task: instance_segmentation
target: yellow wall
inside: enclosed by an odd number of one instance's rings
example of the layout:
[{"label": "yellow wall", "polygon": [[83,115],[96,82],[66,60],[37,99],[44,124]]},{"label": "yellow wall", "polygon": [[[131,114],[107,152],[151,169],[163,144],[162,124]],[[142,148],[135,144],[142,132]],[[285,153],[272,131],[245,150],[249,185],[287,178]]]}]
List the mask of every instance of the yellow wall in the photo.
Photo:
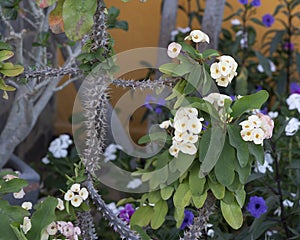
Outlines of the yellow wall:
[{"label": "yellow wall", "polygon": [[[120,52],[134,48],[142,47],[157,46],[159,37],[161,0],[150,0],[146,3],[141,3],[137,0],[132,0],[128,3],[124,3],[120,0],[108,0],[107,3],[108,7],[115,6],[120,9],[121,13],[119,19],[128,21],[129,25],[129,31],[127,32],[115,29],[111,30],[111,34],[115,41],[115,46],[116,52]],[[70,86],[57,94],[57,116],[56,127],[57,133],[66,132],[71,132],[71,126],[67,120],[71,114],[75,91],[73,87]],[[275,7],[282,1],[278,0],[261,0],[263,6],[257,7],[255,16],[259,18],[266,13],[273,14]],[[224,18],[228,16],[242,6],[237,0],[227,1],[234,7],[233,11],[226,6]],[[187,19],[181,11],[179,11],[177,26],[182,27],[186,27],[188,22]],[[266,30],[267,29],[256,25],[258,37],[259,39]],[[123,91],[119,89],[115,89],[115,97],[120,95]],[[276,21],[273,28],[281,28],[280,22]],[[187,0],[179,0],[180,4],[187,6]],[[192,23],[194,28],[200,28],[196,20]],[[224,23],[225,28],[226,27],[230,26],[230,21]],[[257,46],[259,49],[260,40]],[[138,76],[142,77],[144,73],[143,73]],[[299,21],[294,23],[299,25]]]}]

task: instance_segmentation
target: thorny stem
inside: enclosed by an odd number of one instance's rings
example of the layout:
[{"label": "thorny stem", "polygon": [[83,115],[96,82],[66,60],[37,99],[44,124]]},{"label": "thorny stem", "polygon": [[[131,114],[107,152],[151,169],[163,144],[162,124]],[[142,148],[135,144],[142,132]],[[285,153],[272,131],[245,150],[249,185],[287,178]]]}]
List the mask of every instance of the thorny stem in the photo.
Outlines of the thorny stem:
[{"label": "thorny stem", "polygon": [[275,144],[272,142],[271,142],[273,153],[272,155],[274,156],[275,164],[275,180],[277,184],[277,188],[280,205],[281,213],[280,217],[281,219],[281,223],[283,227],[285,232],[286,238],[287,240],[289,237],[289,231],[286,223],[285,210],[284,206],[283,205],[283,197],[281,183],[281,178],[279,168],[279,157],[280,159],[279,153],[276,153],[275,150]]}]

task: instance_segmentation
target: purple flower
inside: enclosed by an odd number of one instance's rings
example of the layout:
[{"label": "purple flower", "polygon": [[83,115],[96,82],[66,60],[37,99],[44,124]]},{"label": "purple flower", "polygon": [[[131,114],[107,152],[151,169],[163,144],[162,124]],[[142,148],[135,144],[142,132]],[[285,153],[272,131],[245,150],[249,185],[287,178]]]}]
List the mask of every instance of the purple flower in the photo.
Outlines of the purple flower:
[{"label": "purple flower", "polygon": [[183,229],[181,230],[185,229],[185,227],[193,224],[194,219],[194,215],[191,211],[187,210],[184,210],[184,219],[180,227],[180,229]]},{"label": "purple flower", "polygon": [[248,0],[239,0],[239,3],[244,4],[248,4]]},{"label": "purple flower", "polygon": [[290,42],[285,42],[283,47],[285,51],[289,51],[287,50],[293,51],[294,49],[294,44]]},{"label": "purple flower", "polygon": [[293,82],[290,84],[290,92],[291,94],[295,93],[300,94],[300,85],[297,84],[299,83]]},{"label": "purple flower", "polygon": [[124,221],[125,221],[129,224],[131,216],[132,216],[135,211],[135,210],[132,206],[131,204],[126,204],[124,209],[120,210],[119,217]]},{"label": "purple flower", "polygon": [[[156,98],[153,96],[149,94],[148,94],[145,99],[145,101],[144,106],[150,110],[150,111],[154,111],[159,114],[162,113],[162,109],[161,106],[164,106],[166,102],[165,99],[161,98]],[[151,104],[152,102],[152,104],[156,104],[159,105],[154,108],[153,108]]]},{"label": "purple flower", "polygon": [[265,14],[262,18],[262,20],[263,24],[267,27],[271,27],[273,24],[275,20],[273,16],[270,14]]},{"label": "purple flower", "polygon": [[258,218],[263,214],[267,212],[267,206],[264,199],[261,197],[256,196],[252,196],[251,198],[250,196],[250,200],[247,206],[247,211],[249,211],[253,217]]},{"label": "purple flower", "polygon": [[261,1],[259,0],[252,0],[251,5],[255,7],[257,7],[261,6]]},{"label": "purple flower", "polygon": [[209,122],[208,121],[204,121],[204,123],[202,125],[202,131],[206,130],[209,125]]}]

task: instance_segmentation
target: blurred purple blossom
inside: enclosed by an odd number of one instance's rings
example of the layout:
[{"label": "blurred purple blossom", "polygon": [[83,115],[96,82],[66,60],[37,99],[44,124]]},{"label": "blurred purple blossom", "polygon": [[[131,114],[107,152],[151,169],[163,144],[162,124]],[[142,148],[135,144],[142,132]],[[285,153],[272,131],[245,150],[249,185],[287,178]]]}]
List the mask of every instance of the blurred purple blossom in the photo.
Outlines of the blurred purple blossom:
[{"label": "blurred purple blossom", "polygon": [[247,206],[247,211],[249,211],[253,217],[258,218],[263,214],[267,212],[267,206],[264,199],[261,197],[256,196],[252,196],[251,195],[250,200]]},{"label": "blurred purple blossom", "polygon": [[183,229],[181,230],[185,229],[185,227],[193,224],[194,220],[194,215],[191,211],[187,210],[184,210],[184,219],[180,227],[180,229]]},{"label": "blurred purple blossom", "polygon": [[263,14],[262,20],[263,24],[267,27],[271,27],[273,24],[275,20],[273,16],[270,14],[265,14],[264,16]]},{"label": "blurred purple blossom", "polygon": [[248,4],[248,0],[239,0],[239,3],[244,4]]},{"label": "blurred purple blossom", "polygon": [[289,51],[287,50],[293,51],[294,49],[294,44],[291,42],[285,42],[283,47],[285,51]]},{"label": "blurred purple blossom", "polygon": [[255,7],[257,7],[261,6],[261,1],[259,0],[252,0],[251,5]]},{"label": "blurred purple blossom", "polygon": [[132,206],[131,204],[126,204],[124,209],[120,210],[119,216],[122,220],[127,222],[128,224],[130,223],[130,219],[133,214],[135,211],[135,210]]},{"label": "blurred purple blossom", "polygon": [[202,125],[202,131],[206,130],[209,125],[209,122],[208,121],[204,121]]},{"label": "blurred purple blossom", "polygon": [[291,94],[295,93],[300,94],[300,85],[298,83],[294,82],[293,81],[290,85],[290,92]]},{"label": "blurred purple blossom", "polygon": [[[164,106],[166,103],[165,99],[161,98],[156,98],[150,94],[146,94],[148,95],[146,96],[144,106],[151,111],[154,111],[159,114],[162,113],[162,109],[161,106]],[[150,104],[155,104],[159,105],[157,106],[153,108],[154,107]]]}]

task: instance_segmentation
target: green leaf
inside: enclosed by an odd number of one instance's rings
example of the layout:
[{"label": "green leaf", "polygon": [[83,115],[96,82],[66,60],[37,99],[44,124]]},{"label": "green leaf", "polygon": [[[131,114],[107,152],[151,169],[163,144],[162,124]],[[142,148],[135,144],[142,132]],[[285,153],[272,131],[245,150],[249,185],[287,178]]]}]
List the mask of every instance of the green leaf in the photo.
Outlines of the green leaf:
[{"label": "green leaf", "polygon": [[[19,223],[23,222],[23,218],[30,215],[28,211],[19,206],[11,206],[7,201],[0,199],[0,210],[1,222],[4,217],[11,223],[13,222],[17,222]],[[3,226],[7,229],[7,225],[5,226],[1,223],[0,226],[0,230]],[[3,231],[0,232],[3,233]]]},{"label": "green leaf", "polygon": [[[56,5],[55,9],[53,9],[49,15],[48,22],[49,22],[49,26],[52,32],[56,34],[58,34],[64,32],[64,28],[63,15],[63,8],[64,0],[59,0],[57,4]],[[44,41],[46,44],[47,45],[48,38],[46,36],[46,40],[45,38]]]},{"label": "green leaf", "polygon": [[227,186],[231,185],[233,183],[235,175],[234,168],[234,163],[236,160],[234,148],[230,145],[229,146],[228,140],[227,140],[224,145],[222,152],[215,166],[214,171],[216,177],[218,181],[219,182],[224,185]]},{"label": "green leaf", "polygon": [[193,162],[194,158],[195,160],[195,155],[186,154],[181,152],[179,152],[178,157],[173,159],[173,160],[175,163],[176,168],[182,175],[185,171],[186,172]]},{"label": "green leaf", "polygon": [[185,182],[180,183],[178,187],[175,192],[174,196],[173,197],[173,201],[175,208],[183,208],[189,205],[190,204],[191,196],[192,196],[191,192],[189,188],[189,185],[187,181],[183,181]]},{"label": "green leaf", "polygon": [[97,0],[79,0],[75,1],[71,0],[65,0],[63,7],[63,18],[64,22],[65,32],[69,39],[75,41],[80,40],[83,36],[89,32],[94,22],[93,17],[96,11],[97,7]]},{"label": "green leaf", "polygon": [[241,209],[238,204],[234,201],[234,202],[230,204],[226,204],[225,202],[221,200],[221,210],[222,214],[226,221],[232,228],[236,230],[240,228],[242,226],[243,222],[243,217]]},{"label": "green leaf", "polygon": [[138,140],[138,144],[143,144],[148,143],[154,141],[158,141],[162,142],[171,141],[172,139],[170,135],[166,134],[166,132],[165,131],[161,131],[159,132],[152,132],[149,134],[142,137]]},{"label": "green leaf", "polygon": [[205,59],[213,57],[217,57],[220,56],[219,52],[217,50],[213,49],[208,49],[204,51],[203,54],[203,58]]},{"label": "green leaf", "polygon": [[193,196],[201,196],[203,193],[204,187],[206,182],[206,178],[201,178],[198,176],[199,172],[199,168],[195,166],[191,169],[189,176],[189,185],[191,192]]},{"label": "green leaf", "polygon": [[193,65],[191,70],[190,73],[187,78],[187,82],[186,86],[184,90],[184,92],[186,95],[191,93],[197,89],[198,89],[200,84],[200,80],[203,74],[201,65],[200,64],[197,64]]},{"label": "green leaf", "polygon": [[161,65],[159,68],[160,72],[164,73],[168,75],[171,75],[172,76],[176,67],[178,66],[178,64],[172,63],[168,63]]},{"label": "green leaf", "polygon": [[1,73],[6,76],[11,77],[17,76],[23,72],[24,71],[24,67],[20,65],[13,65],[13,64],[9,62],[7,63],[3,63],[2,67],[0,69],[0,73]]},{"label": "green leaf", "polygon": [[238,192],[237,190],[234,194],[235,196],[235,198],[241,209],[244,205],[246,197],[246,193],[243,187],[242,190],[241,188]]},{"label": "green leaf", "polygon": [[13,49],[10,45],[4,42],[0,41],[0,50],[8,50],[12,51]]},{"label": "green leaf", "polygon": [[208,183],[208,185],[211,190],[216,198],[219,199],[220,199],[224,198],[225,194],[225,186],[217,182],[212,182],[209,178]]},{"label": "green leaf", "polygon": [[254,142],[249,142],[248,145],[248,147],[250,154],[254,156],[257,162],[259,162],[262,166],[264,163],[264,151],[263,146],[252,143]]},{"label": "green leaf", "polygon": [[235,197],[234,199],[234,195],[230,190],[229,192],[226,188],[225,193],[225,195],[223,199],[221,200],[223,201],[227,204],[230,204],[234,201]]},{"label": "green leaf", "polygon": [[55,211],[58,202],[56,198],[52,197],[47,197],[41,204],[39,208],[34,212],[31,219],[32,227],[27,234],[28,239],[33,240],[40,240],[42,231],[44,229],[51,223],[56,220]]},{"label": "green leaf", "polygon": [[264,90],[262,90],[258,92],[247,96],[243,96],[243,97],[235,101],[232,107],[232,111],[233,111],[231,115],[234,118],[236,118],[240,116],[244,113],[250,110],[256,109],[260,109],[263,104],[265,103],[269,96],[268,92]]},{"label": "green leaf", "polygon": [[181,225],[183,221],[184,217],[184,208],[182,207],[176,207],[174,213],[174,217],[176,221],[176,226],[178,229]]},{"label": "green leaf", "polygon": [[132,216],[130,220],[130,224],[133,226],[136,225],[142,227],[143,227],[147,226],[150,222],[154,213],[154,209],[152,207],[148,206],[140,206],[134,213]]},{"label": "green leaf", "polygon": [[237,95],[245,96],[248,92],[248,71],[246,67],[242,67],[240,73],[236,78],[235,83],[235,91]]},{"label": "green leaf", "polygon": [[14,54],[12,51],[5,50],[1,50],[3,51],[0,51],[0,62],[2,62],[12,57]]},{"label": "green leaf", "polygon": [[10,224],[10,226],[18,240],[28,240],[22,230],[19,229],[19,227],[14,225],[15,224]]},{"label": "green leaf", "polygon": [[122,206],[128,203],[136,202],[137,200],[131,197],[127,198],[124,198],[118,201],[116,205],[117,206]]},{"label": "green leaf", "polygon": [[228,124],[227,129],[229,135],[229,139],[230,145],[234,147],[236,150],[237,154],[237,158],[241,167],[245,167],[247,164],[249,160],[249,152],[247,143],[243,140],[240,134],[240,128],[237,126],[233,125],[229,125]]},{"label": "green leaf", "polygon": [[200,172],[201,170],[203,176],[209,173],[213,168],[217,162],[219,158],[222,151],[225,140],[226,132],[225,130],[218,126],[214,126],[213,128],[207,129],[200,139],[199,150],[199,159],[202,164],[201,163]]},{"label": "green leaf", "polygon": [[179,43],[182,47],[182,51],[185,52],[186,52],[194,59],[202,59],[203,57],[195,48],[188,44],[184,42],[179,42]]},{"label": "green leaf", "polygon": [[296,54],[296,63],[298,74],[299,77],[300,75],[300,55],[297,51]]},{"label": "green leaf", "polygon": [[5,194],[9,193],[18,192],[24,187],[28,185],[28,182],[26,180],[18,178],[16,178],[8,181],[0,180],[0,186],[1,186],[0,190],[0,194]]},{"label": "green leaf", "polygon": [[154,170],[156,171],[151,172],[150,178],[149,180],[149,184],[150,190],[153,190],[157,188],[160,184],[166,183],[166,182],[168,179],[168,165],[165,166],[165,167],[158,169]]},{"label": "green leaf", "polygon": [[141,240],[151,240],[150,236],[146,234],[146,233],[143,229],[143,228],[137,225],[132,226],[132,225],[131,223],[131,228],[139,234],[141,238]]},{"label": "green leaf", "polygon": [[240,190],[243,186],[240,181],[239,178],[239,177],[238,173],[235,173],[235,178],[233,182],[230,186],[226,186],[230,191],[235,192]]},{"label": "green leaf", "polygon": [[168,206],[167,202],[162,200],[155,204],[154,208],[154,212],[151,221],[151,228],[153,229],[157,229],[164,223],[166,215],[168,211]]},{"label": "green leaf", "polygon": [[172,195],[174,191],[174,188],[171,186],[167,186],[165,187],[160,189],[161,198],[164,200],[168,200]]},{"label": "green leaf", "polygon": [[276,50],[278,46],[282,40],[285,33],[285,31],[277,31],[273,38],[272,39],[270,46],[270,55],[272,56],[273,54]]},{"label": "green leaf", "polygon": [[198,196],[192,195],[192,200],[196,208],[202,208],[206,200],[207,196],[207,191],[206,191],[200,196]]},{"label": "green leaf", "polygon": [[15,91],[16,89],[17,88],[8,85],[7,86],[4,80],[0,78],[0,89],[4,91]]},{"label": "green leaf", "polygon": [[245,184],[247,181],[247,180],[251,173],[251,167],[249,162],[243,169],[237,162],[235,165],[235,169],[237,172],[239,176],[239,179],[241,184]]},{"label": "green leaf", "polygon": [[213,82],[211,77],[209,73],[208,72],[207,70],[206,72],[205,66],[203,63],[202,68],[203,74],[202,89],[200,90],[203,90],[199,93],[204,96],[207,95],[210,91],[212,85],[212,81]]},{"label": "green leaf", "polygon": [[149,203],[154,204],[155,204],[160,201],[161,201],[161,197],[160,192],[158,189],[157,191],[153,191],[148,193],[148,197]]}]

